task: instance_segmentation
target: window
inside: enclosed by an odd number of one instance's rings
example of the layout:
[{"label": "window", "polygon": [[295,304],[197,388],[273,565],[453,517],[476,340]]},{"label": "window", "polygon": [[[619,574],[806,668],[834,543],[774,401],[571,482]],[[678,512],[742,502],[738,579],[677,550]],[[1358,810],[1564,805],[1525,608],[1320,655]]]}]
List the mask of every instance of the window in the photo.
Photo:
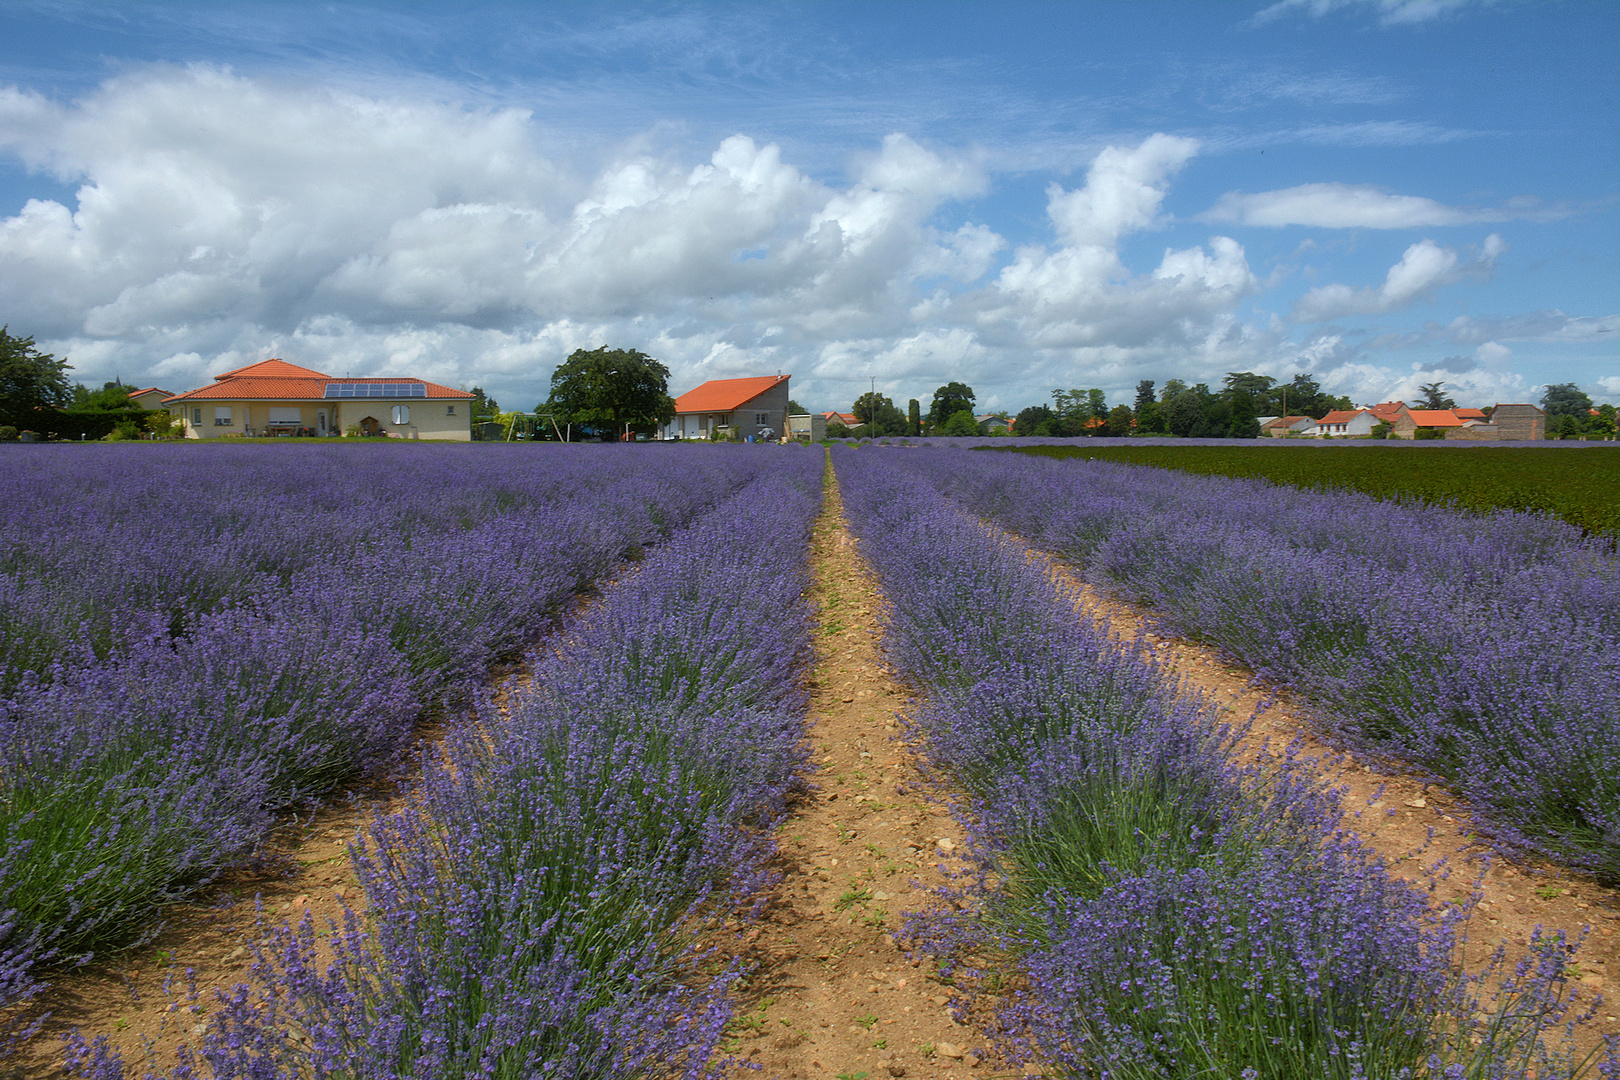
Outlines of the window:
[{"label": "window", "polygon": [[763,427],[769,424],[769,414],[761,412],[754,415],[754,424],[758,427]]},{"label": "window", "polygon": [[396,425],[410,425],[410,407],[407,405],[396,405],[392,407],[392,422]]},{"label": "window", "polygon": [[451,404],[446,407],[446,416],[452,416],[456,415],[455,405]]},{"label": "window", "polygon": [[195,426],[201,426],[203,421],[202,411],[202,407],[194,407],[193,410],[192,424]]},{"label": "window", "polygon": [[214,409],[214,426],[232,426],[232,411],[230,406],[216,406]]}]

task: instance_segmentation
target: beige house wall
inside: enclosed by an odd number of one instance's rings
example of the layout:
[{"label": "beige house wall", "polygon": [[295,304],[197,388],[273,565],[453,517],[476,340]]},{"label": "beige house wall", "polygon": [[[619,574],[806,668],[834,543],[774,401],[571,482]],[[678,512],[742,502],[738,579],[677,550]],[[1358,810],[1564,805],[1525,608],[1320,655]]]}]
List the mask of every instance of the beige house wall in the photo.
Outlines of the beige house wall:
[{"label": "beige house wall", "polygon": [[[186,438],[205,439],[227,436],[266,435],[272,409],[300,409],[300,426],[319,432],[321,412],[326,413],[328,434],[340,437],[367,417],[372,417],[392,437],[438,441],[470,441],[472,401],[457,399],[324,399],[319,401],[229,400],[194,400],[175,403],[170,409],[177,410]],[[409,423],[399,425],[393,422],[394,406],[409,408]],[[230,409],[229,424],[216,424],[216,409]]]}]

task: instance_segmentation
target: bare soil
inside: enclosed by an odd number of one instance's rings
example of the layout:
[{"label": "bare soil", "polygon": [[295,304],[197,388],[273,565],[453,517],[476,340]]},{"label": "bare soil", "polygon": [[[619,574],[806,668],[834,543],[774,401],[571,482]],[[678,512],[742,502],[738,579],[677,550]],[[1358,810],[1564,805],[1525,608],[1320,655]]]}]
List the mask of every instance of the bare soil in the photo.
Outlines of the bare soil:
[{"label": "bare soil", "polygon": [[831,482],[811,539],[812,597],[818,619],[817,658],[811,679],[810,717],[817,790],[801,800],[781,829],[777,868],[782,875],[761,920],[739,943],[739,953],[754,964],[724,1050],[761,1071],[735,1074],[790,1080],[842,1076],[949,1078],[1008,1073],[1005,1064],[987,1051],[985,1038],[955,1020],[950,1004],[953,993],[928,958],[908,952],[901,931],[906,913],[946,902],[939,894],[962,867],[963,835],[943,805],[928,798],[898,717],[910,696],[880,659],[878,620],[883,600],[847,529],[835,482]]}]

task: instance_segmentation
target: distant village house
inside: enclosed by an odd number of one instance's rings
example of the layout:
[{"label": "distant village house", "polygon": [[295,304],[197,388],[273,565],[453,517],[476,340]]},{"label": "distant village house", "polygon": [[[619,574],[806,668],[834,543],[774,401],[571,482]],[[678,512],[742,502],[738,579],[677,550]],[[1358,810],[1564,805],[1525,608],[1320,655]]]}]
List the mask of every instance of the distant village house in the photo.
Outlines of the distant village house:
[{"label": "distant village house", "polygon": [[719,435],[749,440],[780,438],[787,430],[790,376],[770,376],[707,381],[675,399],[675,418],[662,430],[665,439],[705,439]]},{"label": "distant village house", "polygon": [[306,435],[324,437],[348,434],[448,441],[470,441],[473,394],[408,376],[373,378],[338,378],[272,358],[218,375],[210,385],[164,399],[163,404],[183,423],[185,437]]}]

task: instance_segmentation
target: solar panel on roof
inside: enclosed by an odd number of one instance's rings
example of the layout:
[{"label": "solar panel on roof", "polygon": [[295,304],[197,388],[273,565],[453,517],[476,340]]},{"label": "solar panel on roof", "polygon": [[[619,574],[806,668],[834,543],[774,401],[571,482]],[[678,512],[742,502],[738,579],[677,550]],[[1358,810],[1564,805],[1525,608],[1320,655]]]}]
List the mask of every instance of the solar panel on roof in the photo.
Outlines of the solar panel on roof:
[{"label": "solar panel on roof", "polygon": [[425,398],[427,394],[425,382],[387,383],[357,382],[334,382],[326,383],[324,394],[325,398]]}]

